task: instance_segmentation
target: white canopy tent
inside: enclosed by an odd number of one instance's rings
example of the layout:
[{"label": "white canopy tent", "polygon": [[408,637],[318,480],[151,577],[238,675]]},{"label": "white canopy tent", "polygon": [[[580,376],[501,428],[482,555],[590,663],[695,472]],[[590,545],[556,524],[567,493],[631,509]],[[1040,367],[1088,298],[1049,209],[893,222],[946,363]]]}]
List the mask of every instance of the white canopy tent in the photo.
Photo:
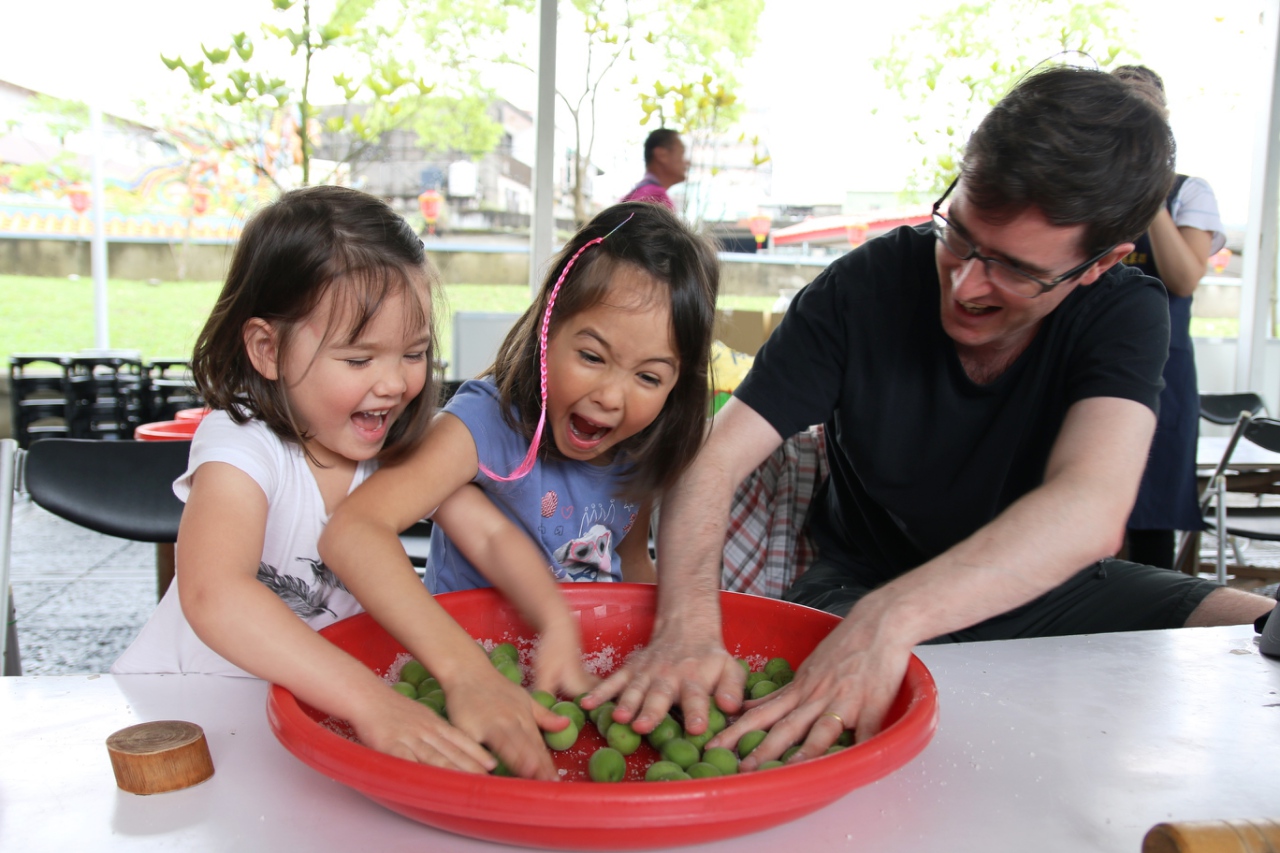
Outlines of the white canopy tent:
[{"label": "white canopy tent", "polygon": [[1258,130],[1254,148],[1254,175],[1252,183],[1247,233],[1243,249],[1244,261],[1238,340],[1236,352],[1235,391],[1255,391],[1267,397],[1266,344],[1275,313],[1275,287],[1277,268],[1277,253],[1280,249],[1276,226],[1280,215],[1280,49],[1280,0],[1269,0],[1264,16],[1264,23],[1268,34],[1266,67],[1270,73],[1263,81],[1263,98],[1257,118]]}]

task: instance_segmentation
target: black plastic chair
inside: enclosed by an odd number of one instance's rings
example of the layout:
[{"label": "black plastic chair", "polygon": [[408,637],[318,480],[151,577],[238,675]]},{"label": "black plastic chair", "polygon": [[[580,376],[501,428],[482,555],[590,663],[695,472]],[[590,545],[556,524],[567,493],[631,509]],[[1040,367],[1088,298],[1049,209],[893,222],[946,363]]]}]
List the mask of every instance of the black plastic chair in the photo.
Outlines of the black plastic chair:
[{"label": "black plastic chair", "polygon": [[[1232,434],[1222,456],[1211,475],[1202,497],[1200,507],[1207,530],[1218,533],[1217,564],[1217,581],[1226,583],[1226,543],[1232,537],[1269,541],[1280,541],[1280,506],[1237,507],[1228,509],[1226,498],[1231,459],[1241,441],[1247,441],[1271,453],[1280,453],[1280,420],[1253,416],[1246,409],[1239,411]],[[1237,549],[1237,561],[1244,564]]]},{"label": "black plastic chair", "polygon": [[1265,414],[1265,403],[1257,393],[1247,392],[1245,393],[1200,395],[1200,416],[1206,420],[1216,424],[1229,426],[1235,424],[1241,412],[1246,410],[1253,417],[1261,413]]},{"label": "black plastic chair", "polygon": [[157,543],[157,595],[162,596],[173,576],[172,547],[175,542],[184,504],[173,494],[172,483],[187,470],[190,441],[157,441],[54,439],[35,441],[25,453],[22,481],[33,502],[50,512],[93,531],[134,541]]}]

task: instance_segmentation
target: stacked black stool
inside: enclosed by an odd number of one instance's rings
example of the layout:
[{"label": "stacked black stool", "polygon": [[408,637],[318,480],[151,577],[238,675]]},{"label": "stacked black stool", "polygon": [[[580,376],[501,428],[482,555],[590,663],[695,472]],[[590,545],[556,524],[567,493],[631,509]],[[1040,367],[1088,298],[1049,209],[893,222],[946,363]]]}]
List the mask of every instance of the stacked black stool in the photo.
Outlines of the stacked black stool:
[{"label": "stacked black stool", "polygon": [[13,435],[23,449],[39,437],[71,437],[87,428],[88,414],[73,395],[71,377],[74,354],[50,352],[46,353],[23,353],[10,355],[10,386]]},{"label": "stacked black stool", "polygon": [[146,397],[146,373],[140,353],[133,351],[82,351],[71,359],[69,400],[83,416],[79,417],[71,437],[98,439],[131,439],[137,426],[147,421],[150,413]]},{"label": "stacked black stool", "polygon": [[204,402],[200,396],[190,375],[189,361],[173,359],[150,360],[147,376],[147,396],[150,422],[173,420],[178,410],[204,407]]}]

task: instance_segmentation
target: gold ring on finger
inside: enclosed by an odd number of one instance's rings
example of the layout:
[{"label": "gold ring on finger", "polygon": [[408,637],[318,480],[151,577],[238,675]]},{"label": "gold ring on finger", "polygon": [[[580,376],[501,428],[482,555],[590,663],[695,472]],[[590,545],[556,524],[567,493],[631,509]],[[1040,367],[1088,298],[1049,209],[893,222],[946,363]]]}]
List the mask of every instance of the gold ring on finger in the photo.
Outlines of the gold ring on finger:
[{"label": "gold ring on finger", "polygon": [[831,717],[835,719],[840,725],[843,730],[847,728],[841,716],[834,712],[829,711],[824,713],[820,716],[825,717]]}]

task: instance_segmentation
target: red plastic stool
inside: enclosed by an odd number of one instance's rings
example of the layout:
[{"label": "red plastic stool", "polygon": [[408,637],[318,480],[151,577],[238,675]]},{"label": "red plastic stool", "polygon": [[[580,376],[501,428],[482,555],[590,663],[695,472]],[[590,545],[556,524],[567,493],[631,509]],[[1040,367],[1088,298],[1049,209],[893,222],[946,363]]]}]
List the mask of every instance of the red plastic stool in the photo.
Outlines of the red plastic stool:
[{"label": "red plastic stool", "polygon": [[136,428],[134,436],[136,440],[157,441],[190,440],[199,424],[199,420],[171,420],[149,423],[140,425]]}]

